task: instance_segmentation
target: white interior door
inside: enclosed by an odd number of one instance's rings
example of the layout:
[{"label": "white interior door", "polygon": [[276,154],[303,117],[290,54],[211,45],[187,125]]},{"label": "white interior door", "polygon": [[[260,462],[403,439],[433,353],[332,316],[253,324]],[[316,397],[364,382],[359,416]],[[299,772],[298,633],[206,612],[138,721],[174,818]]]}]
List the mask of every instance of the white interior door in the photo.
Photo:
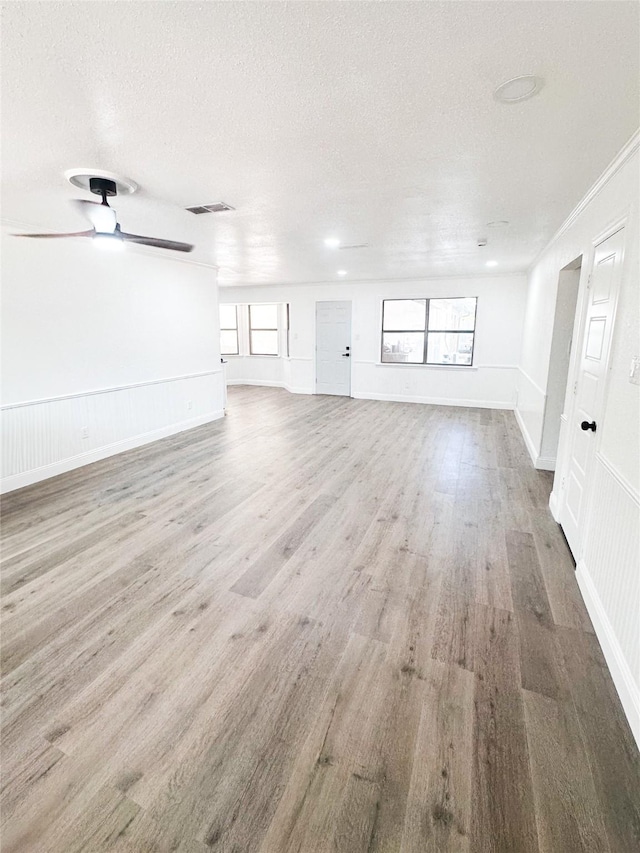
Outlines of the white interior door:
[{"label": "white interior door", "polygon": [[563,496],[560,506],[559,519],[575,559],[579,560],[585,528],[589,479],[592,474],[600,416],[603,410],[606,376],[616,303],[622,267],[624,229],[622,228],[595,246],[592,270],[589,279],[583,337],[580,351],[578,355],[574,404],[568,420],[568,460],[563,482]]},{"label": "white interior door", "polygon": [[316,394],[351,396],[351,301],[324,301],[316,303]]}]

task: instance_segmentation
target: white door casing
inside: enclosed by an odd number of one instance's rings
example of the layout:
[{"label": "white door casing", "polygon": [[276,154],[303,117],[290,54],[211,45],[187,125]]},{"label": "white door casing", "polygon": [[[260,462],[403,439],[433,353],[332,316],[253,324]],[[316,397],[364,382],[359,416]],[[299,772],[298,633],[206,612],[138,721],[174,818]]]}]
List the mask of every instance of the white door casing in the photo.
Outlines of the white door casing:
[{"label": "white door casing", "polygon": [[316,394],[351,396],[351,301],[324,301],[316,303]]},{"label": "white door casing", "polygon": [[[616,307],[622,270],[624,235],[624,227],[620,228],[595,245],[587,289],[582,338],[574,376],[574,402],[568,415],[567,460],[562,485],[562,495],[558,518],[575,559],[579,560],[585,535],[589,486],[593,473],[593,466],[604,407],[606,380]],[[584,429],[582,424],[592,426]]]}]

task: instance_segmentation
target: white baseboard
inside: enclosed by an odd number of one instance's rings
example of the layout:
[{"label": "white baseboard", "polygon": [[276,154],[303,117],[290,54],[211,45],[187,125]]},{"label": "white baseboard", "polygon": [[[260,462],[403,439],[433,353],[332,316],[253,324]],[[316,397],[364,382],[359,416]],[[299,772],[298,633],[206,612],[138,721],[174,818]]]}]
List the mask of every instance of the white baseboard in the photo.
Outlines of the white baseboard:
[{"label": "white baseboard", "polygon": [[282,386],[288,391],[293,394],[312,395],[315,393],[312,389],[296,387],[285,384]]},{"label": "white baseboard", "polygon": [[273,387],[284,388],[285,384],[281,381],[269,380],[249,380],[239,379],[231,380],[227,380],[227,386],[245,385],[249,386],[268,387]]},{"label": "white baseboard", "polygon": [[303,394],[310,395],[314,394],[314,391],[310,389],[291,386],[286,383],[281,381],[261,380],[244,380],[236,379],[227,381],[227,386],[235,386],[244,385],[262,387],[273,387],[282,388],[293,394]]},{"label": "white baseboard", "polygon": [[141,434],[70,457],[41,467],[5,477],[0,480],[0,493],[7,493],[95,462],[100,460],[204,424],[222,418],[225,410],[219,410],[185,421],[169,425],[153,431]]},{"label": "white baseboard", "polygon": [[576,578],[599,641],[626,716],[636,742],[640,748],[640,691],[622,651],[610,622],[583,560],[579,560],[576,571]]},{"label": "white baseboard", "polygon": [[555,471],[556,465],[556,457],[545,457],[539,456],[535,464],[535,467],[540,470]]},{"label": "white baseboard", "polygon": [[522,435],[528,452],[535,468],[538,457],[537,450],[531,438],[518,408],[514,408],[515,417]]},{"label": "white baseboard", "polygon": [[556,465],[556,457],[544,457],[539,455],[518,408],[516,406],[514,413],[524,441],[534,467],[539,470],[555,471]]},{"label": "white baseboard", "polygon": [[[415,403],[423,404],[479,408],[513,410],[514,404],[510,402],[500,401],[417,396],[353,392],[350,397],[357,399]],[[226,383],[230,386],[241,385],[279,387],[296,394],[314,394],[315,390],[290,386],[283,382],[264,380],[230,380]]]},{"label": "white baseboard", "polygon": [[437,397],[427,397],[412,395],[383,394],[371,392],[354,392],[351,396],[355,399],[375,400],[408,403],[415,403],[435,405],[452,406],[472,408],[479,408],[513,410],[514,406],[513,402],[503,401],[468,399],[449,398]]}]

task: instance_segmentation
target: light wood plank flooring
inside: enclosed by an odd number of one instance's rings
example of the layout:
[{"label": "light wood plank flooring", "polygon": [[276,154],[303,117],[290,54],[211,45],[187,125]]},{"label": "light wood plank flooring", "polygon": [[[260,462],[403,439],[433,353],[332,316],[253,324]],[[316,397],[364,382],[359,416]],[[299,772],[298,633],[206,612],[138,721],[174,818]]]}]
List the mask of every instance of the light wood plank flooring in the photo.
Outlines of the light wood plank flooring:
[{"label": "light wood plank flooring", "polygon": [[219,421],[14,493],[4,500],[2,602],[4,748],[2,851],[238,853],[398,852],[623,853],[640,849],[639,758],[577,587],[567,547],[547,508],[551,476],[532,469],[512,413],[303,396],[266,388],[231,388],[228,416]]}]

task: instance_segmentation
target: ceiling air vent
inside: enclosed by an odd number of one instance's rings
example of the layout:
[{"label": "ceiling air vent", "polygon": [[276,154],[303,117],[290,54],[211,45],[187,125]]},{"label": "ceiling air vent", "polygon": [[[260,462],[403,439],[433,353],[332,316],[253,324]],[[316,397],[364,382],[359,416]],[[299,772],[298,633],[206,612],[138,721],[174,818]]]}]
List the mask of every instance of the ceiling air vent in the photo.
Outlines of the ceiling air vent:
[{"label": "ceiling air vent", "polygon": [[220,212],[234,210],[235,208],[223,202],[217,202],[212,204],[187,207],[186,210],[195,214],[215,213]]}]

